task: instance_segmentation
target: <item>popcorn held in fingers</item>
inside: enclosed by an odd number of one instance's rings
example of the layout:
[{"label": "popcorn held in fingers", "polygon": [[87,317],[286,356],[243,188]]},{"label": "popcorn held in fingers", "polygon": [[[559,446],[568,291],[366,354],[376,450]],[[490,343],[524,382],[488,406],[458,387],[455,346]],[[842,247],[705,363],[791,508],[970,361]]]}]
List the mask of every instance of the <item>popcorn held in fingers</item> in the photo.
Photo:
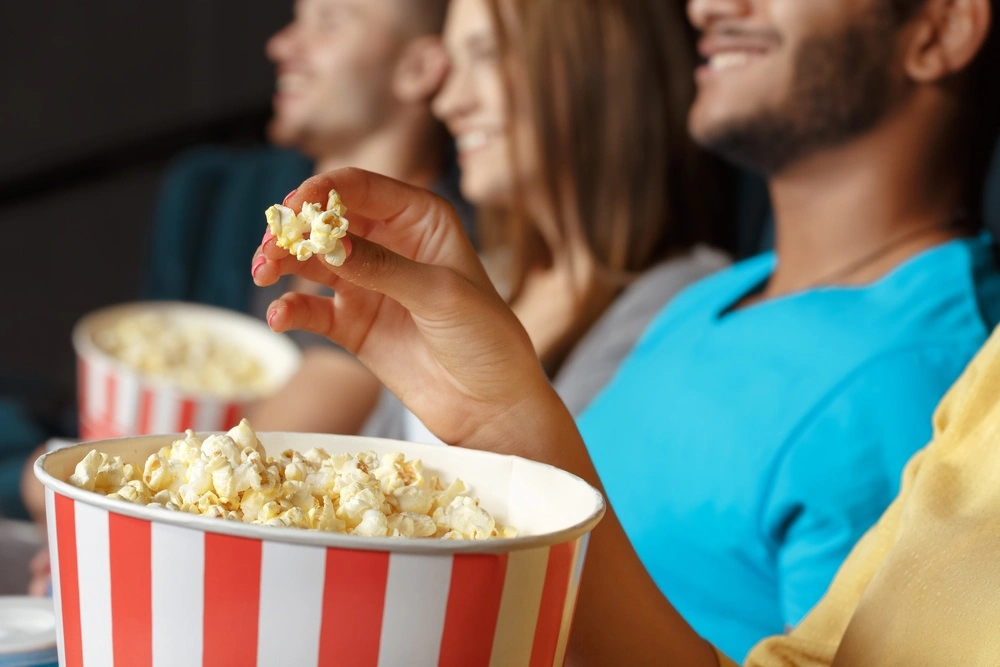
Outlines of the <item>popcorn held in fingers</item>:
[{"label": "popcorn held in fingers", "polygon": [[306,261],[314,255],[321,255],[331,266],[341,266],[346,259],[346,250],[341,240],[346,236],[350,222],[344,217],[346,210],[336,190],[331,190],[325,210],[315,203],[304,204],[299,215],[284,205],[274,205],[266,210],[265,215],[270,231],[276,238],[278,246],[286,250],[300,261]]},{"label": "popcorn held in fingers", "polygon": [[498,537],[516,537],[516,529],[500,525],[467,491],[460,479],[446,486],[433,476],[425,476],[421,460],[407,461],[402,453],[329,454],[318,448],[304,453],[288,450],[269,458],[249,423],[245,420],[228,432],[200,439],[193,431],[147,458],[142,469],[95,450],[82,459],[68,481],[77,487],[136,504],[260,525],[292,527],[369,536],[482,540]]},{"label": "popcorn held in fingers", "polygon": [[257,358],[205,328],[182,324],[160,314],[144,313],[120,318],[113,325],[94,331],[94,343],[105,352],[140,373],[162,378],[188,391],[206,392],[224,399],[248,392],[262,393],[270,389],[273,383]]}]

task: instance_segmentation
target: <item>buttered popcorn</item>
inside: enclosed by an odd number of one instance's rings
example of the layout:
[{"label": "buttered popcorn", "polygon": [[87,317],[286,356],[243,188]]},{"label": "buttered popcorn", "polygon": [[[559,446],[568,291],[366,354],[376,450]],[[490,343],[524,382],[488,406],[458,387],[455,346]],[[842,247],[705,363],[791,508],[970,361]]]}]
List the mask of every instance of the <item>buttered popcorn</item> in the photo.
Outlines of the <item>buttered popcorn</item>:
[{"label": "buttered popcorn", "polygon": [[240,348],[229,343],[205,328],[181,324],[162,314],[149,312],[121,317],[113,325],[97,330],[94,334],[94,343],[107,353],[140,373],[162,378],[188,391],[207,392],[223,399],[249,392],[262,393],[268,390],[272,383],[263,366],[256,358]]},{"label": "buttered popcorn", "polygon": [[301,261],[306,261],[314,255],[321,255],[332,266],[341,266],[346,259],[346,250],[341,240],[347,234],[349,222],[344,216],[346,209],[336,191],[331,189],[325,210],[315,203],[307,203],[302,206],[301,212],[297,214],[291,209],[282,205],[274,205],[266,210],[265,215],[269,229],[276,238],[278,246],[284,249]]},{"label": "buttered popcorn", "polygon": [[273,458],[267,456],[250,424],[245,420],[225,434],[201,439],[192,431],[149,457],[141,469],[93,449],[80,463],[68,481],[77,487],[133,503],[253,524],[292,527],[368,536],[419,537],[484,540],[493,537],[514,537],[515,529],[499,525],[458,480],[446,486],[435,476],[425,476],[420,460],[407,461],[401,453],[330,454],[318,448],[302,453],[290,449]]}]

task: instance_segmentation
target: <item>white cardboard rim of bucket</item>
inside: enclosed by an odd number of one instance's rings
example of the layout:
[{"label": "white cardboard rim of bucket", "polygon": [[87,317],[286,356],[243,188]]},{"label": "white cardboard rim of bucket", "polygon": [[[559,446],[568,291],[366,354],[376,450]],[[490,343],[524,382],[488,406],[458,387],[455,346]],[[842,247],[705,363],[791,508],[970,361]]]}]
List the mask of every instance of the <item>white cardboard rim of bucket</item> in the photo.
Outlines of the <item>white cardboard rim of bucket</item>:
[{"label": "white cardboard rim of bucket", "polygon": [[[87,442],[45,454],[34,464],[34,473],[44,486],[59,495],[121,515],[205,532],[272,542],[363,551],[389,551],[395,553],[432,555],[506,553],[566,543],[591,532],[604,516],[606,509],[605,497],[587,482],[577,476],[556,467],[515,456],[458,448],[365,437],[298,433],[258,433],[262,443],[306,442],[310,446],[330,448],[331,443],[353,443],[350,449],[333,450],[358,452],[371,450],[382,453],[397,451],[404,453],[407,459],[421,458],[427,470],[439,470],[441,466],[427,466],[427,460],[439,459],[445,451],[449,458],[466,460],[509,480],[508,486],[513,486],[519,472],[522,476],[542,474],[572,490],[578,498],[589,504],[572,524],[550,532],[486,540],[449,540],[360,536],[294,528],[255,525],[138,505],[81,489],[59,479],[47,470],[50,463],[73,461],[71,468],[92,449],[120,456],[130,444],[133,452],[154,452],[178,439],[178,434],[140,436]],[[483,506],[490,511],[492,506],[483,500]],[[477,491],[473,494],[482,499],[483,493]]]},{"label": "white cardboard rim of bucket", "polygon": [[[208,326],[216,331],[226,328],[237,329],[261,340],[267,340],[271,348],[267,356],[259,356],[258,360],[265,364],[273,377],[273,388],[277,389],[291,377],[301,364],[301,351],[287,336],[274,333],[266,324],[248,315],[222,308],[201,304],[173,301],[138,301],[109,306],[86,314],[74,325],[71,338],[74,349],[81,358],[98,357],[104,363],[122,372],[139,376],[145,384],[171,391],[177,391],[196,400],[218,401],[223,400],[245,401],[259,398],[271,392],[246,392],[223,396],[208,392],[186,389],[164,378],[143,374],[103,350],[93,339],[93,331],[103,324],[112,322],[130,314],[154,313],[169,316],[183,316],[198,315],[204,317]],[[256,350],[248,348],[247,353],[257,355]]]}]

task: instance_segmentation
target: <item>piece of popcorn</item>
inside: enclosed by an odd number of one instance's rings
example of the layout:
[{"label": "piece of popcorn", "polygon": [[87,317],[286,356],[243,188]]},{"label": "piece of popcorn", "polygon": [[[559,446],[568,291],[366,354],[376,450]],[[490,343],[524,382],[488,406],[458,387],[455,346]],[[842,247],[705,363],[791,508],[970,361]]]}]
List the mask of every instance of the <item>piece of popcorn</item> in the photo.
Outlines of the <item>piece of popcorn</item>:
[{"label": "piece of popcorn", "polygon": [[241,517],[239,513],[235,511],[226,510],[225,508],[219,505],[211,505],[202,515],[212,518],[220,518],[235,521],[242,521]]},{"label": "piece of popcorn", "polygon": [[154,493],[167,489],[176,478],[175,469],[171,467],[170,460],[163,456],[161,452],[157,452],[150,456],[145,463],[142,479]]},{"label": "piece of popcorn", "polygon": [[114,493],[108,495],[112,496],[116,496],[126,501],[137,504],[143,505],[147,505],[152,502],[152,496],[147,486],[141,480],[133,480],[124,485]]},{"label": "piece of popcorn", "polygon": [[301,455],[304,459],[309,462],[314,468],[318,469],[323,463],[331,458],[329,454],[324,450],[320,448],[312,448]]},{"label": "piece of popcorn", "polygon": [[405,486],[411,481],[404,463],[404,456],[400,453],[391,453],[383,456],[378,465],[371,473],[379,482],[382,490],[384,494],[389,495],[393,493],[398,489]]},{"label": "piece of popcorn", "polygon": [[340,505],[337,516],[348,524],[352,528],[356,527],[362,519],[362,515],[368,510],[376,510],[381,512],[386,499],[377,485],[353,482],[341,489],[340,496]]},{"label": "piece of popcorn", "polygon": [[106,493],[113,493],[130,481],[126,473],[125,467],[120,457],[107,457],[98,470],[96,478],[94,482],[95,486],[94,490]]},{"label": "piece of popcorn", "polygon": [[431,513],[434,507],[435,497],[429,490],[415,486],[403,486],[395,490],[391,495],[387,497],[388,502],[401,512],[426,515]]},{"label": "piece of popcorn", "polygon": [[346,250],[341,240],[346,236],[350,223],[344,216],[346,210],[336,190],[331,189],[325,209],[318,204],[309,202],[304,204],[299,214],[282,205],[273,205],[264,212],[269,229],[276,238],[278,246],[288,251],[300,261],[306,261],[314,255],[322,255],[325,261],[334,266],[341,266],[346,259]]},{"label": "piece of popcorn", "polygon": [[94,491],[99,470],[108,456],[96,450],[91,450],[75,467],[74,473],[69,477],[68,482],[73,485],[88,491]]},{"label": "piece of popcorn", "polygon": [[285,479],[293,481],[301,482],[305,481],[310,472],[310,466],[306,460],[299,458],[295,458],[285,466],[283,472]]},{"label": "piece of popcorn", "polygon": [[200,498],[214,488],[212,471],[208,469],[209,462],[198,460],[188,468],[185,477],[185,483],[178,488],[178,493],[182,501],[186,504],[190,504],[197,503]]},{"label": "piece of popcorn", "polygon": [[322,466],[318,469],[309,473],[304,480],[307,485],[312,489],[314,494],[319,497],[332,497],[339,494],[339,489],[337,485],[338,477],[336,473],[331,467],[326,466]]},{"label": "piece of popcorn", "polygon": [[466,490],[464,483],[457,478],[452,484],[438,494],[434,501],[434,509],[447,507],[452,501]]},{"label": "piece of popcorn", "polygon": [[196,503],[192,503],[197,506],[198,512],[203,514],[207,512],[210,507],[217,506],[221,506],[222,504],[219,497],[213,491],[208,491],[199,498]]},{"label": "piece of popcorn", "polygon": [[462,535],[464,539],[484,540],[494,536],[495,522],[491,515],[480,507],[478,500],[467,496],[457,496],[446,507],[437,509],[434,516],[440,530],[443,529],[448,532],[455,531]]},{"label": "piece of popcorn", "polygon": [[437,526],[434,520],[425,514],[419,513],[402,512],[390,515],[387,519],[387,526],[390,536],[410,538],[427,537],[433,537],[437,531]]},{"label": "piece of popcorn", "polygon": [[323,531],[332,532],[345,532],[347,527],[345,522],[336,517],[336,513],[334,502],[329,497],[324,497],[321,502],[321,505],[313,508],[307,514],[310,528]]},{"label": "piece of popcorn", "polygon": [[248,448],[258,453],[262,459],[266,454],[248,420],[243,418],[238,425],[230,429],[226,435],[239,445],[240,448],[244,450]]},{"label": "piece of popcorn", "polygon": [[313,508],[316,504],[315,499],[309,488],[305,483],[292,480],[283,482],[278,499],[279,504],[285,509],[289,509],[293,507],[305,512]]},{"label": "piece of popcorn", "polygon": [[265,522],[278,517],[283,513],[283,507],[275,501],[266,502],[259,512],[257,521]]},{"label": "piece of popcorn", "polygon": [[310,528],[308,521],[307,515],[298,508],[294,507],[284,511],[272,518],[264,521],[264,525],[303,528]]},{"label": "piece of popcorn", "polygon": [[383,537],[387,535],[388,527],[386,515],[378,509],[368,509],[363,512],[360,523],[352,530],[352,534],[367,536],[376,536]]},{"label": "piece of popcorn", "polygon": [[517,529],[512,526],[500,526],[498,525],[496,531],[495,529],[494,537],[497,537],[505,539],[512,539],[517,537],[518,533]]},{"label": "piece of popcorn", "polygon": [[259,460],[248,460],[241,463],[233,470],[232,482],[234,491],[238,494],[253,489],[261,489],[263,486],[263,477],[266,472]]}]

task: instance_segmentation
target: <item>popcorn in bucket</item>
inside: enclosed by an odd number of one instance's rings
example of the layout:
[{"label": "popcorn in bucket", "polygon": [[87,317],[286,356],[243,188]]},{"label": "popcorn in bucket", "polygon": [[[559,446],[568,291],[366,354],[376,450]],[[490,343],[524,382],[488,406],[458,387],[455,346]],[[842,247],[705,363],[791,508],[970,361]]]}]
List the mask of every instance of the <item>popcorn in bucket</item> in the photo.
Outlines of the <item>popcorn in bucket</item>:
[{"label": "popcorn in bucket", "polygon": [[604,499],[594,488],[567,472],[519,458],[454,448],[346,436],[262,433],[260,439],[271,451],[320,449],[330,452],[372,452],[381,457],[400,451],[407,460],[420,459],[426,474],[465,481],[469,492],[504,525],[517,527],[517,537],[466,540],[363,536],[250,523],[136,504],[72,486],[67,482],[86,455],[94,449],[140,469],[148,458],[173,442],[175,436],[149,436],[88,443],[48,454],[36,463],[35,473],[45,485],[55,601],[59,623],[60,664],[72,667],[95,665],[373,665],[519,666],[563,664],[589,533],[604,515]]},{"label": "popcorn in bucket", "polygon": [[80,440],[92,440],[153,433],[179,432],[191,428],[202,431],[224,430],[239,421],[245,403],[272,394],[297,370],[302,358],[294,344],[252,317],[209,306],[171,302],[123,304],[101,310],[84,317],[73,330],[73,344],[77,355]]}]

